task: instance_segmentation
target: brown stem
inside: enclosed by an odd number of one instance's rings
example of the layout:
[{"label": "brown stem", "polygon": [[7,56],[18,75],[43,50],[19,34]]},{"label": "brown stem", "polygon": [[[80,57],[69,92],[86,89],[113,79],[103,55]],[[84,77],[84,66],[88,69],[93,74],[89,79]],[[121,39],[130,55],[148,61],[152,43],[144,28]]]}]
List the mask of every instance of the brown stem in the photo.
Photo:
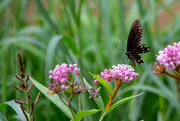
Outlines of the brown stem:
[{"label": "brown stem", "polygon": [[166,71],[162,72],[170,77],[174,78],[176,81],[180,81],[180,78],[177,76],[173,75]]},{"label": "brown stem", "polygon": [[27,121],[29,121],[29,119],[24,109],[25,109],[21,103],[20,106],[20,107]]},{"label": "brown stem", "polygon": [[111,107],[113,100],[116,96],[117,92],[123,83],[123,82],[120,78],[117,82],[117,83],[113,92],[113,96],[110,94],[109,93],[110,99],[105,109],[105,111]]}]

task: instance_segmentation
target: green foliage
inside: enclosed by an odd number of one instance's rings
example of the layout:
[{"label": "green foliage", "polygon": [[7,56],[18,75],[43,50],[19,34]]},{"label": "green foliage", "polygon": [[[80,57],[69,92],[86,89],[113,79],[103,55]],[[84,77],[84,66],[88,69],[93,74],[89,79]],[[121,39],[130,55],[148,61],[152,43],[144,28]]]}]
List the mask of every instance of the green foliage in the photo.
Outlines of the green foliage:
[{"label": "green foliage", "polygon": [[0,113],[0,117],[1,121],[8,121],[1,112]]},{"label": "green foliage", "polygon": [[108,113],[115,108],[119,106],[119,105],[124,103],[130,100],[139,96],[143,94],[142,92],[141,94],[130,96],[125,98],[118,101],[108,109],[105,111],[105,115],[107,115],[107,113]]},{"label": "green foliage", "polygon": [[113,91],[109,83],[100,77],[97,76],[89,72],[89,74],[90,74],[94,77],[101,83],[105,86],[108,91],[108,93],[110,93],[112,97],[113,95]]},{"label": "green foliage", "polygon": [[94,109],[90,109],[92,110],[85,111],[81,111],[77,112],[76,116],[75,117],[76,121],[80,121],[83,117],[87,115],[91,115],[96,113],[100,111],[101,110]]},{"label": "green foliage", "polygon": [[[102,99],[101,94],[98,98],[94,98],[94,100],[99,108],[100,110],[104,110],[105,108],[104,103]],[[87,87],[92,88],[92,86],[84,79],[86,78],[83,78],[84,84],[86,84]],[[89,89],[88,92],[90,93]]]},{"label": "green foliage", "polygon": [[41,92],[50,100],[61,110],[71,119],[72,119],[72,117],[67,106],[63,104],[63,103],[59,98],[57,94],[52,95],[48,94],[47,95],[48,89],[49,88],[45,87],[39,83],[35,80],[30,77],[30,79],[34,84],[40,91]]},{"label": "green foliage", "polygon": [[[11,101],[5,102],[0,105],[0,111],[1,111],[8,106],[11,106],[9,107],[13,108],[13,110],[17,113],[19,117],[18,117],[21,121],[25,121],[26,119],[21,109],[20,110],[20,105],[14,102],[16,101],[13,100]],[[2,114],[1,113],[0,119],[3,120],[3,118],[1,118]]]},{"label": "green foliage", "polygon": [[[20,83],[15,79],[14,74],[19,73],[16,53],[18,52],[22,55],[26,70],[26,74],[28,74],[41,84],[47,86],[48,76],[49,69],[53,69],[56,64],[69,63],[77,63],[81,70],[81,78],[85,77],[90,85],[94,85],[92,76],[87,72],[89,71],[94,74],[98,74],[106,68],[112,67],[113,65],[125,63],[121,60],[126,52],[119,49],[126,49],[126,44],[128,35],[132,22],[136,19],[140,19],[144,29],[143,39],[141,43],[151,47],[151,53],[147,54],[141,54],[144,64],[135,67],[135,71],[139,73],[139,77],[128,84],[123,84],[118,93],[115,101],[131,95],[137,95],[143,90],[144,94],[137,98],[130,101],[115,109],[104,118],[103,121],[116,120],[127,120],[136,121],[141,119],[154,121],[160,119],[178,121],[180,116],[178,95],[175,81],[167,77],[162,76],[155,79],[155,75],[151,74],[153,65],[159,50],[174,42],[179,41],[180,35],[180,16],[179,9],[175,9],[180,3],[174,0],[158,1],[151,0],[147,1],[136,0],[131,2],[123,0],[110,1],[106,0],[102,0],[98,1],[94,0],[53,0],[49,1],[37,0],[32,1],[26,0],[1,0],[0,3],[0,75],[0,104],[21,96],[21,93],[15,92],[13,86]],[[45,96],[42,96],[39,101],[35,110],[35,119],[38,120],[56,121],[61,120],[69,120],[67,114],[60,110],[55,105],[48,103]],[[100,109],[104,109],[104,104],[99,100],[103,100],[106,105],[110,96],[103,85],[100,92],[102,99],[94,101],[82,100],[82,110],[97,109],[97,105]],[[13,119],[14,111],[8,105],[1,113],[9,120]],[[96,121],[101,114],[97,113],[93,115],[84,117],[86,121]],[[75,99],[72,103],[73,109],[78,110],[77,102]],[[34,89],[32,93],[32,100],[36,97],[38,90]],[[132,64],[129,60],[124,62]],[[89,95],[86,96],[87,100]]]}]

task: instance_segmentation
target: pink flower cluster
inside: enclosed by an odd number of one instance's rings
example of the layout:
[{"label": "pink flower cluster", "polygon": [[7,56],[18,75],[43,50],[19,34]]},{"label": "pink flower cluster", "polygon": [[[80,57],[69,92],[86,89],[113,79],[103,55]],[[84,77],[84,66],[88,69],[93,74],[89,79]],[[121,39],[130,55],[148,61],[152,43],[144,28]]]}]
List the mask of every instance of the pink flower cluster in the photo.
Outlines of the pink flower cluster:
[{"label": "pink flower cluster", "polygon": [[52,84],[48,82],[49,86],[49,89],[51,89],[55,91],[55,92],[59,92],[57,91],[64,89],[68,90],[69,86],[66,86],[67,83],[71,83],[67,80],[71,77],[75,74],[75,75],[79,76],[80,74],[80,70],[81,69],[77,68],[77,64],[71,65],[73,64],[69,64],[69,68],[68,65],[65,63],[63,63],[63,64],[59,66],[60,65],[56,65],[55,69],[54,70],[50,70],[49,72],[51,75],[50,74],[49,79],[53,79],[53,80]]},{"label": "pink flower cluster", "polygon": [[[139,75],[140,74],[133,72],[135,71],[133,67],[131,65],[121,64],[123,65],[119,64],[117,66],[113,65],[112,68],[113,69],[105,69],[104,72],[101,72],[100,75],[97,75],[102,78],[108,82],[109,82],[115,79],[118,80],[121,78],[124,82],[128,82],[128,83],[133,80],[137,78],[135,77]],[[94,83],[98,83],[98,80],[94,80]]]},{"label": "pink flower cluster", "polygon": [[159,51],[159,54],[156,59],[157,59],[157,61],[167,69],[165,70],[169,70],[170,68],[175,69],[177,64],[178,66],[180,63],[180,42],[176,43],[173,43],[173,46],[169,45],[162,51]]}]

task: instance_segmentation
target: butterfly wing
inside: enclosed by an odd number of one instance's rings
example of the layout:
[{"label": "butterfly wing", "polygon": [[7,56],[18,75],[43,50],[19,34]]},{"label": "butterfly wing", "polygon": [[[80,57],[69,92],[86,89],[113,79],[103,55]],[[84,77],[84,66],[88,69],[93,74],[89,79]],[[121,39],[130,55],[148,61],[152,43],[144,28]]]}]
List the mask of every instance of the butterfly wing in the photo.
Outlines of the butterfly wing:
[{"label": "butterfly wing", "polygon": [[140,45],[141,43],[143,31],[143,29],[141,25],[139,20],[135,20],[132,25],[130,31],[128,38],[127,46],[127,50],[126,55],[128,55],[128,58],[132,61],[135,66],[137,64],[135,63],[136,61],[138,65],[143,63],[143,61],[140,55],[137,55],[143,53],[150,52],[150,47],[143,47],[146,45],[142,44],[144,45]]},{"label": "butterfly wing", "polygon": [[133,54],[140,54],[150,52],[150,47],[145,47],[145,44],[141,45],[140,45],[135,48],[133,52]]},{"label": "butterfly wing", "polygon": [[143,29],[141,25],[139,20],[135,20],[132,25],[130,31],[128,38],[127,47],[127,52],[132,52],[136,47],[140,45],[142,37],[143,31]]},{"label": "butterfly wing", "polygon": [[138,65],[143,63],[143,61],[140,55],[137,54],[140,54],[150,52],[150,47],[145,47],[144,48],[145,44],[141,45],[140,45],[133,50],[133,55],[132,55],[135,60],[138,64]]}]

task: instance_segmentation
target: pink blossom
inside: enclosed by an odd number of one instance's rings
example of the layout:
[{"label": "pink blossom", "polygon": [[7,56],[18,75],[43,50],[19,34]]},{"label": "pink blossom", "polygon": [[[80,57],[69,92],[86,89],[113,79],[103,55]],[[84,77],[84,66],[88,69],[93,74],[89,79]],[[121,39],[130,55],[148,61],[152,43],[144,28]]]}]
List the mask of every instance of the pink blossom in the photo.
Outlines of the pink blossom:
[{"label": "pink blossom", "polygon": [[69,86],[61,85],[61,88],[64,89],[68,90]]},{"label": "pink blossom", "polygon": [[[117,80],[121,79],[125,82],[129,82],[128,83],[133,80],[137,78],[135,77],[139,75],[140,74],[133,72],[135,71],[133,67],[131,65],[121,64],[116,65],[118,66],[113,65],[112,68],[113,69],[105,69],[103,73],[102,71],[99,76],[108,82],[110,82],[114,80],[114,78]],[[99,80],[94,80],[94,83],[97,83],[98,81]]]},{"label": "pink blossom", "polygon": [[80,71],[79,73],[80,69],[77,66],[77,64],[69,64],[69,65],[65,63],[61,64],[63,65],[56,65],[54,69],[55,70],[51,70],[48,72],[52,75],[48,76],[50,77],[48,78],[53,80],[52,83],[49,83],[48,81],[49,87],[49,89],[53,90],[53,92],[54,90],[56,94],[57,93],[61,90],[66,89],[64,90],[68,90],[69,86],[67,85],[70,84],[71,81],[69,81],[73,74],[74,75],[78,76],[80,75]]},{"label": "pink blossom", "polygon": [[176,43],[173,43],[173,46],[169,45],[162,51],[159,51],[159,54],[156,59],[157,59],[158,62],[165,67],[166,70],[168,70],[172,68],[173,69],[177,68],[176,67],[176,65],[180,64],[180,42]]}]

